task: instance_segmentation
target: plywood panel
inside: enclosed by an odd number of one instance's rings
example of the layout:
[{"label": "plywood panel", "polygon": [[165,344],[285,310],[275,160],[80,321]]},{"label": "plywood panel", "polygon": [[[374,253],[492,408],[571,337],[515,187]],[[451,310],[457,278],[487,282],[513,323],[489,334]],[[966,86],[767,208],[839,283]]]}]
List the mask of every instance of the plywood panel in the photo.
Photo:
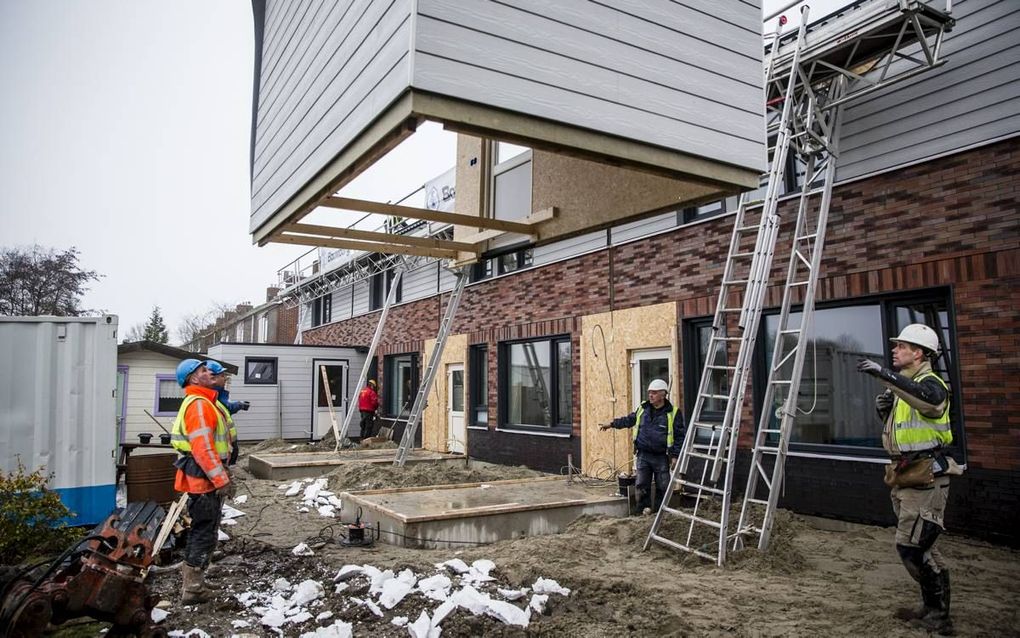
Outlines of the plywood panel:
[{"label": "plywood panel", "polygon": [[[467,334],[449,335],[442,354],[439,366],[423,417],[422,430],[422,445],[426,449],[438,452],[448,452],[447,385],[446,365],[458,363],[466,366],[468,341]],[[424,342],[423,362],[428,362],[436,343],[435,338]],[[465,396],[468,396],[467,378],[465,375]]]},{"label": "plywood panel", "polygon": [[591,227],[608,224],[654,210],[678,205],[678,202],[705,196],[715,191],[715,187],[693,184],[633,170],[536,150],[533,156],[533,207],[536,212],[555,206],[558,217],[542,225],[540,238],[549,235],[553,236],[581,227]]},{"label": "plywood panel", "polygon": [[[580,339],[582,469],[593,473],[608,466],[629,471],[632,454],[631,430],[599,431],[598,425],[633,412],[644,396],[632,396],[629,354],[632,350],[669,347],[672,352],[672,378],[679,378],[676,303],[660,304],[582,317],[582,333]],[[675,405],[681,405],[678,384],[674,384],[669,399]]]}]

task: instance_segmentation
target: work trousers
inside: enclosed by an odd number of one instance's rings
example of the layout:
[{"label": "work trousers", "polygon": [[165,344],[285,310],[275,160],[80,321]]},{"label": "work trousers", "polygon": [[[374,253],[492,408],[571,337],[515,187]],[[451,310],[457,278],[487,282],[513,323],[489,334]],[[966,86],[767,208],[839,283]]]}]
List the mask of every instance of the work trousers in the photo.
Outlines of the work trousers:
[{"label": "work trousers", "polygon": [[369,438],[374,436],[375,413],[372,411],[360,411],[361,416],[360,425],[360,434],[361,438]]},{"label": "work trousers", "polygon": [[[670,479],[669,459],[667,454],[658,454],[641,451],[637,451],[637,460],[636,487],[638,498],[638,509],[650,508],[656,511],[659,509]],[[654,477],[656,488],[655,503],[651,502],[651,482]]]},{"label": "work trousers", "polygon": [[190,566],[204,569],[208,566],[217,543],[219,526],[222,514],[222,501],[219,495],[214,491],[200,494],[189,493],[188,509],[191,520],[191,526],[185,551],[185,562]]},{"label": "work trousers", "polygon": [[[950,480],[948,476],[935,477],[934,483],[930,486],[915,488],[893,487],[891,493],[892,506],[898,522],[895,537],[896,545],[919,548],[924,521],[928,521],[944,529],[944,515],[948,497]],[[946,567],[942,556],[936,547],[937,541],[924,553],[924,561],[937,572]]]}]

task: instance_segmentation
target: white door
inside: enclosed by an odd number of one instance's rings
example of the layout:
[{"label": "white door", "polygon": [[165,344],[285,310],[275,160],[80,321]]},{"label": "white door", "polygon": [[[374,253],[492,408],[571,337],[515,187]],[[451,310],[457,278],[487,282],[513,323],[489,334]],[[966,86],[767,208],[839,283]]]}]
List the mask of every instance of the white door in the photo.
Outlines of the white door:
[{"label": "white door", "polygon": [[[313,360],[313,379],[314,429],[313,438],[317,440],[321,438],[332,429],[334,418],[338,431],[342,426],[346,410],[347,399],[344,392],[347,380],[347,361]],[[355,420],[351,426],[348,436],[358,436],[359,425]]]},{"label": "white door", "polygon": [[631,352],[631,376],[633,405],[629,407],[629,411],[633,411],[641,403],[647,400],[647,387],[653,379],[661,379],[670,385],[669,397],[672,402],[675,395],[670,376],[671,364],[671,351],[668,347],[660,349],[636,350]]},{"label": "white door", "polygon": [[466,454],[466,440],[467,432],[465,420],[465,397],[464,364],[449,364],[447,368],[447,385],[448,393],[447,402],[448,424],[448,447],[450,452]]}]

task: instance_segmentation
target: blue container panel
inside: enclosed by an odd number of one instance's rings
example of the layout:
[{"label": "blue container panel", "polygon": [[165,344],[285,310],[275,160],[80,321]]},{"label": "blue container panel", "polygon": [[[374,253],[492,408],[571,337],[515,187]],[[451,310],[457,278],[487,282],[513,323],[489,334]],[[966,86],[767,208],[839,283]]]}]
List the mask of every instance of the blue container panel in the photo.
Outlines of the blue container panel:
[{"label": "blue container panel", "polygon": [[68,519],[68,523],[75,526],[82,525],[94,525],[104,520],[115,508],[116,488],[114,484],[104,485],[79,487],[71,488],[59,488],[54,490],[59,494],[64,505],[77,516]]}]

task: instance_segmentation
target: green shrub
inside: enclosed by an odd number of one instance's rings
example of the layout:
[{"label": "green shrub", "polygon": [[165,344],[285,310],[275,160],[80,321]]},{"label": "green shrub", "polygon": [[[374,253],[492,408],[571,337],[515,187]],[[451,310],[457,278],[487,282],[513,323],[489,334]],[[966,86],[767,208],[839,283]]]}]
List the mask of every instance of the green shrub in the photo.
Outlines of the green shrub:
[{"label": "green shrub", "polygon": [[9,473],[0,471],[0,564],[15,565],[28,558],[42,556],[64,550],[72,542],[82,535],[81,530],[68,526],[67,520],[74,516],[61,502],[59,494],[47,487],[47,482],[53,476],[44,473],[45,468],[40,468],[28,474],[19,458],[17,471]]}]

